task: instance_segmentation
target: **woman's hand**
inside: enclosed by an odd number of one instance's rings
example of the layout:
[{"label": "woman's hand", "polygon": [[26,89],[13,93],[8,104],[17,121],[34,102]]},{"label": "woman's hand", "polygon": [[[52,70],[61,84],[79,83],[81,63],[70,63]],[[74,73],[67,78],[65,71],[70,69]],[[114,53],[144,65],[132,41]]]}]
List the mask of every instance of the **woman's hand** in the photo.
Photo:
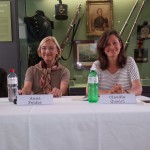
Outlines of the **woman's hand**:
[{"label": "woman's hand", "polygon": [[59,89],[55,87],[54,87],[50,93],[51,95],[52,93],[54,97],[61,97],[62,95],[62,91]]},{"label": "woman's hand", "polygon": [[18,92],[19,95],[22,95],[22,89],[19,89]]},{"label": "woman's hand", "polygon": [[121,85],[120,84],[116,84],[112,87],[111,92],[111,94],[120,94],[124,93],[124,91]]}]

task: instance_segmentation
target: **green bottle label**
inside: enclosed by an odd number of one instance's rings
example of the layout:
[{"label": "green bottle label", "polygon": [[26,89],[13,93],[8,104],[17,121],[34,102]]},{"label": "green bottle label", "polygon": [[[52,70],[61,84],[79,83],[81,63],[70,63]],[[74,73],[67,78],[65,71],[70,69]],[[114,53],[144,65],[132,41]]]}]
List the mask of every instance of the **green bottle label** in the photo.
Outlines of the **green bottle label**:
[{"label": "green bottle label", "polygon": [[88,77],[88,83],[98,83],[98,77]]}]

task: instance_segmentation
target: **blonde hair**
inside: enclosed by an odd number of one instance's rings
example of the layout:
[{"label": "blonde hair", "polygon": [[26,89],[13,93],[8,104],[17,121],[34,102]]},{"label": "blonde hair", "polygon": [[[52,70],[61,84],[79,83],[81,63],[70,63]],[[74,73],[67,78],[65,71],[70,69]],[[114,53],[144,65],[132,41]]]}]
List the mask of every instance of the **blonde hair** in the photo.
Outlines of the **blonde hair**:
[{"label": "blonde hair", "polygon": [[49,40],[53,41],[56,45],[58,52],[58,58],[62,57],[61,56],[61,49],[58,43],[58,42],[55,37],[51,36],[48,36],[46,37],[41,41],[37,50],[38,52],[39,57],[40,55],[41,46],[45,43],[45,42]]}]

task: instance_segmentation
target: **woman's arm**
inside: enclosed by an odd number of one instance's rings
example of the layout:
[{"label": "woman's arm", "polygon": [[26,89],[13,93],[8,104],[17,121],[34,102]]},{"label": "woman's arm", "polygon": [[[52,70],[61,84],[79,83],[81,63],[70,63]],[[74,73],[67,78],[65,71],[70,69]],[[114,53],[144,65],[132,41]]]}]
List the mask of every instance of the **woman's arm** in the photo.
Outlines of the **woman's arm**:
[{"label": "woman's arm", "polygon": [[28,95],[32,93],[32,90],[33,82],[32,82],[34,78],[34,66],[32,66],[28,68],[25,75],[24,84],[22,89],[20,91],[19,89],[19,94],[21,94]]},{"label": "woman's arm", "polygon": [[131,93],[137,95],[141,95],[142,93],[142,85],[140,80],[136,80],[131,82],[132,85],[130,89],[126,91],[128,91],[128,93]]},{"label": "woman's arm", "polygon": [[139,71],[137,65],[132,57],[128,57],[127,63],[128,67],[128,69],[131,81],[131,88],[129,90],[127,89],[129,93],[132,93],[136,95],[141,95],[142,93],[142,84],[141,83]]},{"label": "woman's arm", "polygon": [[118,94],[125,93],[129,93],[137,95],[141,95],[142,93],[142,85],[140,80],[136,80],[131,82],[132,85],[130,89],[124,90],[123,89],[121,85],[120,84],[116,84],[109,90],[99,90],[99,94]]},{"label": "woman's arm", "polygon": [[[99,89],[98,93],[100,94],[98,95],[105,94],[111,94],[111,90],[105,90]],[[86,86],[86,96],[88,96],[88,83]]]},{"label": "woman's arm", "polygon": [[68,95],[68,90],[69,86],[68,82],[64,81],[61,81],[60,85],[60,89],[59,89],[55,87],[53,88],[50,93],[53,94],[54,97],[60,97],[64,95]]},{"label": "woman's arm", "polygon": [[137,97],[137,95],[141,95],[142,93],[142,85],[140,80],[136,80],[131,82],[132,85],[130,89],[124,90],[123,89],[120,84],[116,84],[109,90],[99,90],[99,94],[115,94],[128,93],[135,94]]},{"label": "woman's arm", "polygon": [[32,82],[30,81],[25,81],[24,83],[24,87],[22,89],[21,94],[28,95],[32,93]]},{"label": "woman's arm", "polygon": [[60,90],[62,91],[62,95],[68,95],[69,93],[68,89],[69,87],[70,73],[70,72],[66,67],[62,77],[60,85]]},{"label": "woman's arm", "polygon": [[99,95],[104,94],[112,94],[111,90],[105,90],[99,89]]},{"label": "woman's arm", "polygon": [[68,82],[64,81],[62,81],[60,87],[61,92],[62,90],[62,95],[68,95],[68,90],[69,86]]},{"label": "woman's arm", "polygon": [[70,94],[69,93],[68,90],[69,86],[70,72],[66,67],[64,71],[65,72],[63,72],[60,84],[60,88],[58,88],[54,87],[50,93],[53,94],[54,97],[60,97],[66,95]]}]

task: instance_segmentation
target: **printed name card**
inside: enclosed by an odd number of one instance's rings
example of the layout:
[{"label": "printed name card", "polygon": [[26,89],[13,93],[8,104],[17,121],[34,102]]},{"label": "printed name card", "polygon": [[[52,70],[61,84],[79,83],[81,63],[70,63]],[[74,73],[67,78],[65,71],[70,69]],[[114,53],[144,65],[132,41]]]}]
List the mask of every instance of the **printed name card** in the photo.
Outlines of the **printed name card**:
[{"label": "printed name card", "polygon": [[100,95],[99,99],[99,103],[102,104],[135,104],[136,103],[136,99],[135,94],[103,94],[105,95]]},{"label": "printed name card", "polygon": [[40,95],[18,95],[17,98],[17,105],[51,105],[53,101],[53,95],[51,94],[44,94]]}]

